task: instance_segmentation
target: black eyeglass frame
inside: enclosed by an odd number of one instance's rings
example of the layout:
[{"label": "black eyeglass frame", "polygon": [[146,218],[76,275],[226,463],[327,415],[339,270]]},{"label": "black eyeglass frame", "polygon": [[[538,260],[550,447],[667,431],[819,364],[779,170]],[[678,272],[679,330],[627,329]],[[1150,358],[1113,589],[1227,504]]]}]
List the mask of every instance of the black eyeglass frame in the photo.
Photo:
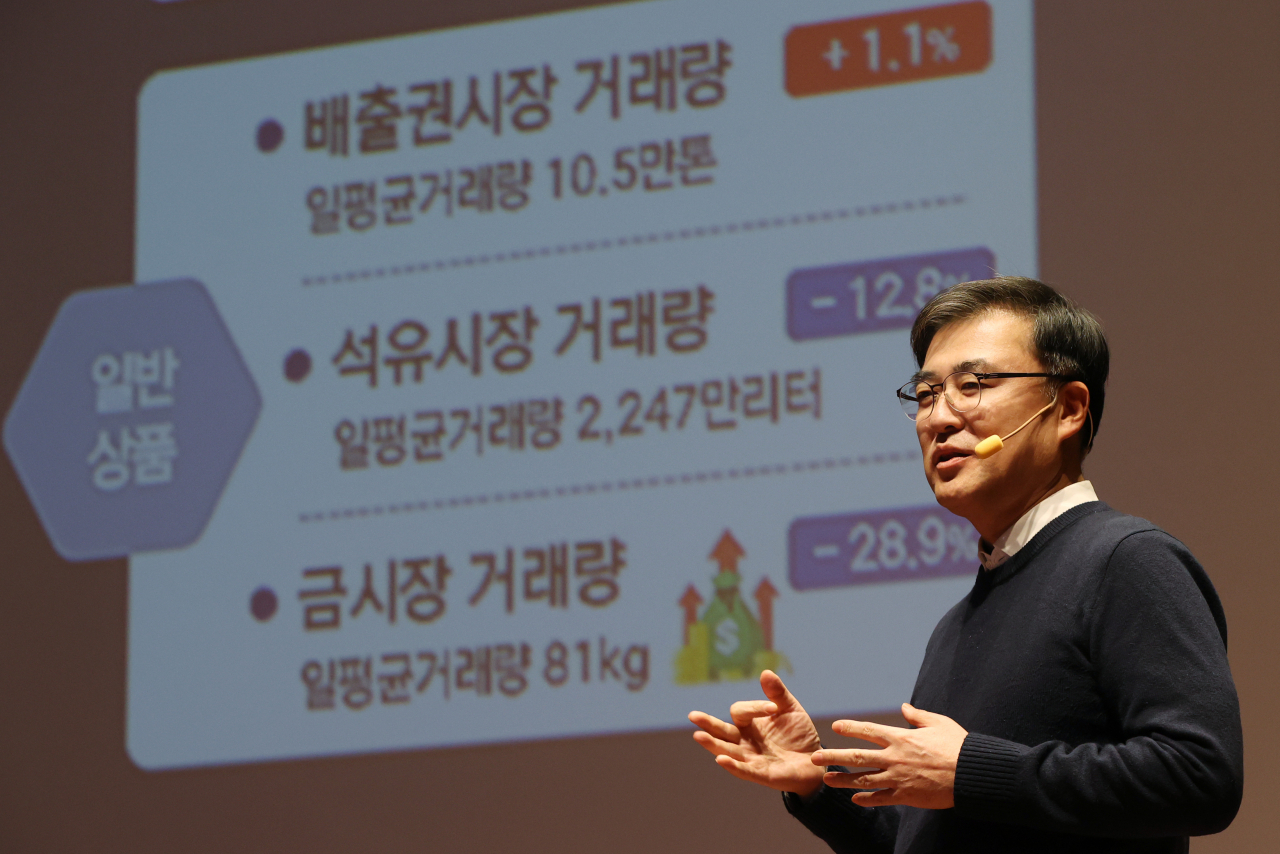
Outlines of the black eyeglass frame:
[{"label": "black eyeglass frame", "polygon": [[[935,396],[927,414],[925,418],[929,417],[936,406],[937,397],[946,395],[943,390],[948,379],[957,374],[968,374],[974,376],[979,382],[979,402],[969,409],[956,409],[948,398],[948,405],[958,412],[969,412],[976,408],[980,401],[983,380],[990,379],[1037,377],[1055,379],[1065,379],[1063,375],[1059,374],[1039,372],[1034,373],[1024,372],[990,372],[956,371],[944,378],[942,382],[937,384],[925,383]],[[918,380],[905,383],[895,392],[901,402],[911,401],[918,403],[918,397],[903,392],[910,386],[918,386],[922,381]],[[904,408],[904,415],[914,422],[918,420],[918,414],[914,417]]]}]

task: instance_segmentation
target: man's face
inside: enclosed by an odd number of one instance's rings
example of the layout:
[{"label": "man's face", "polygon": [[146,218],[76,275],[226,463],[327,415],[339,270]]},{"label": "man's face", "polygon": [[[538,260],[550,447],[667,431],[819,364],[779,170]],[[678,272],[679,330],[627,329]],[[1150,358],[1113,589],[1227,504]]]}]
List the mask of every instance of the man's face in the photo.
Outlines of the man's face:
[{"label": "man's face", "polygon": [[[1044,378],[983,379],[980,405],[967,412],[955,412],[940,396],[931,414],[915,421],[926,477],[940,505],[980,525],[978,520],[1015,512],[1039,486],[1041,477],[1059,469],[1059,444],[1050,413],[1032,421],[1021,433],[1009,440],[1004,450],[983,461],[972,454],[976,443],[994,434],[1006,435],[1047,404]],[[938,331],[930,344],[922,370],[926,382],[940,383],[954,371],[995,372],[1042,372],[1046,370],[1031,350],[1033,323],[1027,318],[998,310],[951,324]]]}]

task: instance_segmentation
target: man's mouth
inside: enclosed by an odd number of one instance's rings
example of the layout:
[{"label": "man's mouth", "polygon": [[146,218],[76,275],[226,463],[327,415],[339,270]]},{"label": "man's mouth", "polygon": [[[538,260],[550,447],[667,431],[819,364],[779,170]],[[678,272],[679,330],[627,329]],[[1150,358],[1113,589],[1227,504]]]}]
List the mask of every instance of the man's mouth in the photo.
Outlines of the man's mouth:
[{"label": "man's mouth", "polygon": [[941,471],[945,471],[956,468],[962,464],[964,460],[972,456],[971,452],[959,449],[950,448],[938,451],[935,455],[935,469]]}]

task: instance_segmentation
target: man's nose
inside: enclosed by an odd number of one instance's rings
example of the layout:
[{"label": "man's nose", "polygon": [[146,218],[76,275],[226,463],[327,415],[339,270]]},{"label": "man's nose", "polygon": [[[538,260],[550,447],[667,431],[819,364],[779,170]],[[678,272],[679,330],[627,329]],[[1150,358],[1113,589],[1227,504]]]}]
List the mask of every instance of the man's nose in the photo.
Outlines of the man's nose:
[{"label": "man's nose", "polygon": [[936,432],[945,432],[949,429],[956,429],[964,425],[963,414],[953,408],[945,396],[940,394],[936,399],[934,407],[925,424],[926,429]]}]

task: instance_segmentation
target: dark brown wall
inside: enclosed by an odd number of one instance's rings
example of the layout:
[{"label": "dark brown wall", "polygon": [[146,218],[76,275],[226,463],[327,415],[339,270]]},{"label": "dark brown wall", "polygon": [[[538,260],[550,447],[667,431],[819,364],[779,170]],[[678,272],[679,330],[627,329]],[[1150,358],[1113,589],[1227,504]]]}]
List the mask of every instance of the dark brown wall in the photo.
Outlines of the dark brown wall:
[{"label": "dark brown wall", "polygon": [[[1279,455],[1271,429],[1276,423],[1274,281],[1280,269],[1280,50],[1280,3],[1262,0],[1040,0],[1036,27],[1042,273],[1103,317],[1115,351],[1110,403],[1089,473],[1106,501],[1161,524],[1186,541],[1210,570],[1228,610],[1232,664],[1242,700],[1247,752],[1245,806],[1228,832],[1192,843],[1196,852],[1267,852],[1280,834],[1280,733],[1274,724],[1280,697],[1275,661],[1280,575],[1277,559]],[[127,571],[123,562],[71,566],[54,555],[6,459],[0,477],[0,850],[124,852],[423,850],[503,851],[823,850],[784,814],[775,795],[731,780],[680,732],[149,774],[134,768],[123,751]],[[45,0],[0,8],[0,317],[0,403],[7,407],[58,304],[70,291],[132,279],[135,94],[153,70],[585,4],[534,0],[441,3],[320,0],[201,0],[163,5],[141,0]]]},{"label": "dark brown wall", "polygon": [[1242,704],[1246,751],[1246,786],[1242,811],[1228,832],[1192,843],[1198,852],[1261,852],[1275,850],[1280,833],[1280,734],[1277,730],[1280,574],[1275,538],[1280,530],[1280,455],[1272,452],[1271,428],[1280,412],[1275,394],[1250,391],[1269,384],[1280,335],[1276,329],[1275,286],[1280,268],[1280,55],[1268,40],[1280,30],[1280,4],[1265,0],[1128,2],[1058,2],[1038,4],[1037,45],[1038,61],[1041,273],[1074,294],[1104,320],[1114,350],[1107,413],[1089,471],[1107,502],[1153,520],[1185,541],[1209,570],[1225,605],[1229,623],[1229,654]]}]

